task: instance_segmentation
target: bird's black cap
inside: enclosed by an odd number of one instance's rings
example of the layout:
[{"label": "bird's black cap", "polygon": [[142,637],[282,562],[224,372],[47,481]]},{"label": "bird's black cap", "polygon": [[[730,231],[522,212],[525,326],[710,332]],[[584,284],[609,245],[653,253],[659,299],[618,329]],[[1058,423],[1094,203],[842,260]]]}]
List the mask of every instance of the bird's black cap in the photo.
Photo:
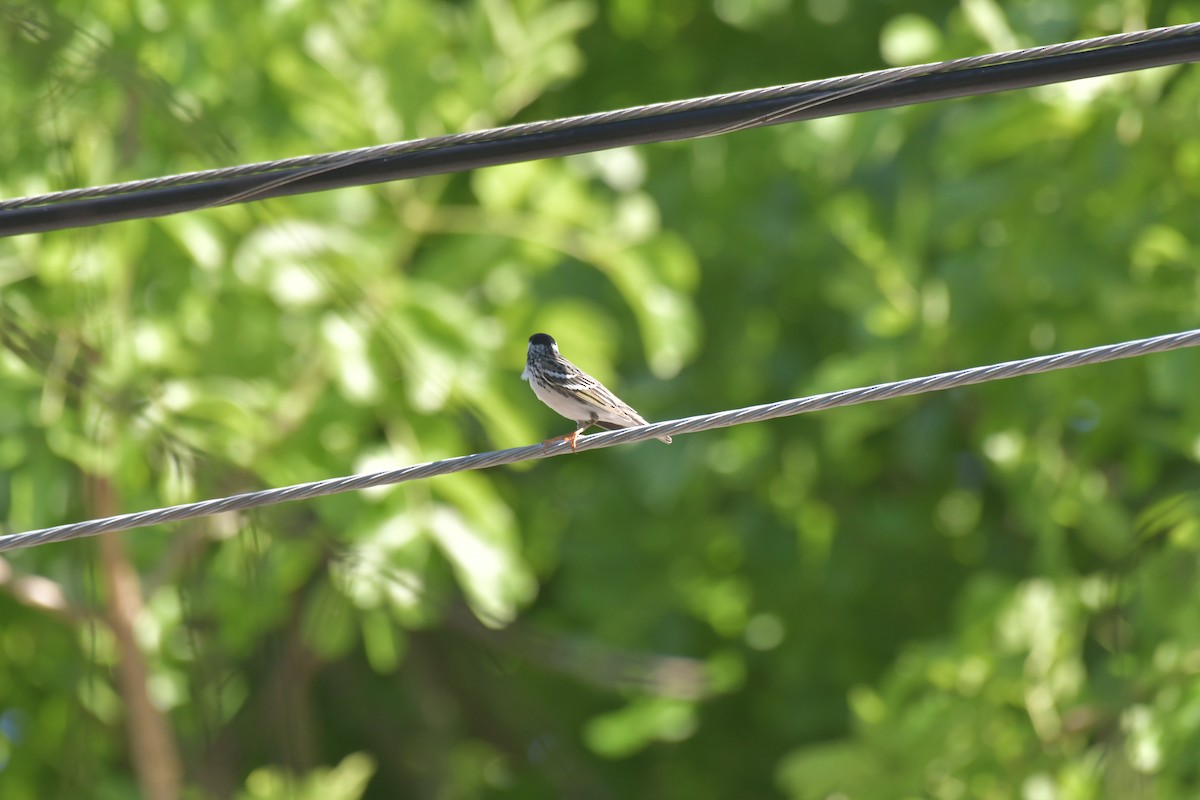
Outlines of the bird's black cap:
[{"label": "bird's black cap", "polygon": [[555,340],[547,334],[543,333],[535,333],[530,337],[529,342],[531,345],[550,346],[555,346],[556,344]]}]

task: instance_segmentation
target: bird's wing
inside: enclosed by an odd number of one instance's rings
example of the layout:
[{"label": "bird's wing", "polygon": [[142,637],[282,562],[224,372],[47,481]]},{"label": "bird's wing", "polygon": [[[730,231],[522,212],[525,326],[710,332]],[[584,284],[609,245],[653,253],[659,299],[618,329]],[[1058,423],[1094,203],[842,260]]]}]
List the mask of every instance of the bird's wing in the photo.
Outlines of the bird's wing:
[{"label": "bird's wing", "polygon": [[627,427],[633,425],[646,425],[646,421],[631,407],[620,399],[606,387],[598,381],[585,374],[581,373],[570,388],[604,411],[608,412],[608,417],[600,414],[602,422],[606,422],[621,427]]}]

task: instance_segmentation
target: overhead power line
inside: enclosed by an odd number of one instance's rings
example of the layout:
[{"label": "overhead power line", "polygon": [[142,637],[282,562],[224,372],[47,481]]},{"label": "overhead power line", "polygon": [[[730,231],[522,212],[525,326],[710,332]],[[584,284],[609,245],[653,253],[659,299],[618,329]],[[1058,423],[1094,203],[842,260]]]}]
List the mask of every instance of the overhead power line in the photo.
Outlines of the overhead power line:
[{"label": "overhead power line", "polygon": [[[1104,362],[1200,345],[1200,329],[968,369],[661,422],[578,438],[576,448],[579,452],[637,442],[666,435],[676,436],[904,396],[909,396],[1020,376]],[[540,444],[457,457],[392,470],[336,478],[69,524],[0,537],[0,552],[101,534],[352,491],[561,455],[572,452],[565,440],[546,446]]]},{"label": "overhead power line", "polygon": [[994,54],[580,116],[362,148],[0,201],[0,237],[149,217],[282,196],[438,174],[633,145],[716,135],[767,125],[1043,85],[1058,82],[1200,60],[1200,22]]}]

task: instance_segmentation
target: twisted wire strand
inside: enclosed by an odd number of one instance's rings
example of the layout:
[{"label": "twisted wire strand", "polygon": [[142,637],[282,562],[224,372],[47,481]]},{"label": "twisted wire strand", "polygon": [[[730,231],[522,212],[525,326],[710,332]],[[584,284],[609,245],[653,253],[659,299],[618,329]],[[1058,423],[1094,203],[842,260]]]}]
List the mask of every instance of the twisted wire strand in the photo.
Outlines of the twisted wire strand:
[{"label": "twisted wire strand", "polygon": [[695,111],[802,94],[820,94],[752,118],[718,127],[701,135],[711,136],[777,122],[799,111],[871,89],[917,77],[1037,59],[1200,34],[1200,23],[1184,24],[931,63],[675,101],[583,115],[345,150],[62,191],[0,201],[0,211],[76,200],[91,199],[183,185],[292,170],[272,181],[207,204],[211,206],[236,202],[319,173],[371,160],[421,150],[431,150],[517,138],[644,118]]},{"label": "twisted wire strand", "polygon": [[[1200,328],[1177,333],[984,366],[684,418],[581,437],[577,440],[577,451],[606,448],[669,435],[673,436],[747,424],[822,410],[920,394],[1020,376],[1082,366],[1200,345]],[[546,446],[539,444],[450,458],[391,470],[330,479],[253,492],[7,535],[0,537],[0,552],[159,524],[434,477],[457,472],[482,469],[570,453],[568,443],[561,441]]]}]

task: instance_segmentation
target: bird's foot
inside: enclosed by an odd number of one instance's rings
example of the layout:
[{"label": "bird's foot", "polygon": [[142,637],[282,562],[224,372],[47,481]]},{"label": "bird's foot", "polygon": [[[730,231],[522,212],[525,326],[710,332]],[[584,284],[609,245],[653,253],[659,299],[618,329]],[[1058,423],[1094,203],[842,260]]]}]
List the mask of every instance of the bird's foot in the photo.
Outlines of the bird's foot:
[{"label": "bird's foot", "polygon": [[577,453],[577,439],[582,431],[578,430],[564,436],[553,437],[543,442],[543,451],[547,452],[550,446],[562,442],[568,442],[572,453]]}]

